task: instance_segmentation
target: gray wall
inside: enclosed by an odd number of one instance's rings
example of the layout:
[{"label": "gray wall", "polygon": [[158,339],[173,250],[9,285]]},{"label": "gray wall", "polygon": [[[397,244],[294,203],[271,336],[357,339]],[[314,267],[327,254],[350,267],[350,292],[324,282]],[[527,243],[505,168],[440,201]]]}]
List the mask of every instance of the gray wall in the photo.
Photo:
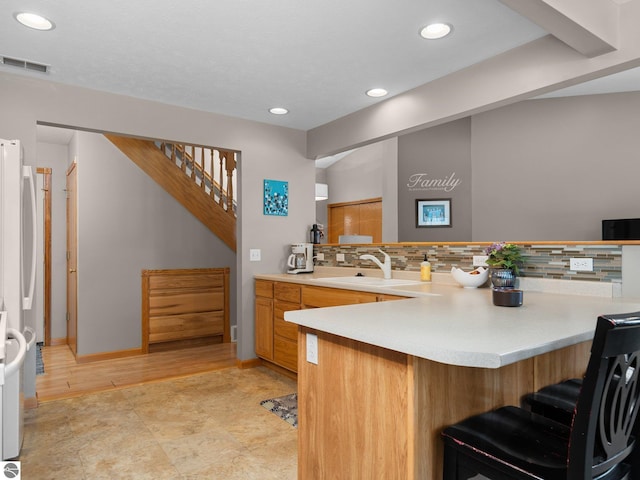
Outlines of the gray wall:
[{"label": "gray wall", "polygon": [[472,118],[473,204],[473,241],[509,240],[601,240],[601,219],[640,217],[640,196],[637,191],[640,174],[640,92],[629,93],[532,100],[477,115]]},{"label": "gray wall", "polygon": [[[400,241],[423,242],[446,241],[471,241],[471,184],[471,121],[467,118],[400,137],[398,141],[398,237]],[[452,227],[416,227],[416,203],[419,199],[423,200],[442,199],[451,199],[451,207]],[[443,180],[444,186],[430,186],[416,185],[413,180],[417,174],[424,174],[423,178],[427,180]],[[447,184],[454,187],[449,192]],[[454,186],[455,181],[461,182]]]},{"label": "gray wall", "polygon": [[[325,202],[317,202],[324,207],[329,204],[355,201],[379,197],[383,198],[383,242],[394,242],[398,240],[396,215],[397,211],[397,188],[398,156],[397,139],[393,138],[360,148],[351,153],[329,167],[325,169],[324,176],[329,187],[329,199]],[[317,178],[322,178],[322,174],[317,174]]]},{"label": "gray wall", "polygon": [[[78,354],[139,348],[141,341],[140,314],[142,304],[141,291],[141,270],[148,269],[230,267],[232,272],[231,280],[235,279],[235,253],[114,146],[101,134],[77,131],[78,208]],[[235,288],[231,294],[232,324],[235,324]]]},{"label": "gray wall", "polygon": [[[37,142],[37,162],[40,167],[52,168],[50,193],[51,197],[51,276],[51,339],[66,338],[66,191],[66,173],[69,156],[69,146]],[[38,276],[42,278],[42,268],[38,272]],[[42,302],[42,296],[39,291],[40,302]],[[42,266],[42,260],[37,264]],[[42,337],[37,341],[43,341]],[[43,319],[36,319],[37,322]]]},{"label": "gray wall", "polygon": [[[324,236],[319,243],[327,243],[328,221],[328,215],[327,206],[330,200],[323,200],[321,201],[316,201],[316,215],[315,222],[324,226]],[[327,183],[327,168],[316,168],[316,183]]]},{"label": "gray wall", "polygon": [[[398,224],[400,241],[601,240],[601,219],[640,217],[640,197],[637,192],[637,179],[640,175],[640,114],[640,92],[529,100],[447,124],[403,136],[398,139]],[[415,198],[452,198],[452,228],[415,228]],[[428,173],[430,178],[443,178],[453,172],[463,181],[450,194],[440,191],[411,191],[407,186],[407,177],[416,172]]]},{"label": "gray wall", "polygon": [[[254,313],[253,302],[255,273],[285,271],[284,259],[289,243],[307,239],[307,230],[315,215],[314,188],[315,164],[304,157],[306,142],[305,132],[147,101],[80,88],[62,85],[39,79],[2,73],[0,75],[0,101],[3,113],[0,117],[0,131],[3,137],[20,139],[23,143],[26,164],[36,165],[36,123],[41,122],[90,130],[123,133],[146,138],[160,138],[197,144],[212,145],[241,151],[239,174],[239,203],[237,276],[238,357],[242,360],[254,358]],[[268,217],[262,215],[262,183],[265,178],[290,181],[291,206],[289,217]],[[262,252],[262,261],[249,263],[249,248],[259,248]],[[86,275],[80,282],[90,282]],[[81,244],[80,249],[89,248]]]}]

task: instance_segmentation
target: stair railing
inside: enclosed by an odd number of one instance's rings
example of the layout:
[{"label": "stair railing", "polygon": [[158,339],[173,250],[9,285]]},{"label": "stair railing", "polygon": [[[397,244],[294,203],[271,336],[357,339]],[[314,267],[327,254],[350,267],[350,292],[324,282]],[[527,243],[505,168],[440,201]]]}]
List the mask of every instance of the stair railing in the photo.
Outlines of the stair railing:
[{"label": "stair railing", "polygon": [[237,172],[236,152],[217,148],[164,142],[156,142],[156,145],[171,162],[175,166],[180,169],[198,186],[229,214],[236,217],[237,201],[235,197]]}]

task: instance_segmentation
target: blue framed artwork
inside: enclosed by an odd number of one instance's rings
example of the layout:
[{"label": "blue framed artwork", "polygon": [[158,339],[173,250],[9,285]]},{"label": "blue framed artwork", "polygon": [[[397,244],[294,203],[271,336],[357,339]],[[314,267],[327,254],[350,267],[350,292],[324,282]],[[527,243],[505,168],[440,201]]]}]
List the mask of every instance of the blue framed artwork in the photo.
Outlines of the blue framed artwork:
[{"label": "blue framed artwork", "polygon": [[264,182],[264,197],[263,195],[264,206],[263,215],[282,216],[288,216],[288,182],[286,181],[271,180],[265,179]]},{"label": "blue framed artwork", "polygon": [[444,199],[422,200],[416,200],[416,227],[452,227],[451,216],[451,199]]}]

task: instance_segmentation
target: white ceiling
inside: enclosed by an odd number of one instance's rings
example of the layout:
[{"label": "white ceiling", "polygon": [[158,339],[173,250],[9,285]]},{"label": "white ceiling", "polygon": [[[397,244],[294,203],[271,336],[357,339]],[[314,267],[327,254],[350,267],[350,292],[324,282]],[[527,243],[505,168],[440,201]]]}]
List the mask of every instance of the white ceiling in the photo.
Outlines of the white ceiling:
[{"label": "white ceiling", "polygon": [[[385,87],[393,96],[546,35],[542,29],[496,0],[326,0],[319,2],[292,0],[181,0],[111,0],[106,2],[67,0],[4,0],[0,8],[0,55],[51,65],[49,74],[35,73],[0,64],[0,71],[40,77],[59,82],[305,130],[309,130],[382,100],[368,98],[363,92],[372,87]],[[12,16],[19,11],[37,12],[53,20],[57,28],[47,33],[22,27]],[[625,86],[572,87],[561,94],[585,93],[639,89],[639,73],[620,74]],[[454,33],[441,41],[427,41],[418,36],[419,28],[435,20],[452,24]],[[283,106],[291,110],[287,116],[274,116],[267,111],[272,106]]]}]

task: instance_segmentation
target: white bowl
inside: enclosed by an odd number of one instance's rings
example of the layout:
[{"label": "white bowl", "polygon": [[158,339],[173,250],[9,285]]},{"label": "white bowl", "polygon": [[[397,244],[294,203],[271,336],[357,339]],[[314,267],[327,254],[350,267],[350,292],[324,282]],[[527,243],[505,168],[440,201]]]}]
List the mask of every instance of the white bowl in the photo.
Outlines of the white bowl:
[{"label": "white bowl", "polygon": [[470,272],[466,272],[456,267],[452,267],[451,272],[452,276],[459,284],[465,288],[476,288],[482,285],[487,281],[489,274],[489,270],[483,267],[479,267],[472,272],[479,272],[473,274]]}]

